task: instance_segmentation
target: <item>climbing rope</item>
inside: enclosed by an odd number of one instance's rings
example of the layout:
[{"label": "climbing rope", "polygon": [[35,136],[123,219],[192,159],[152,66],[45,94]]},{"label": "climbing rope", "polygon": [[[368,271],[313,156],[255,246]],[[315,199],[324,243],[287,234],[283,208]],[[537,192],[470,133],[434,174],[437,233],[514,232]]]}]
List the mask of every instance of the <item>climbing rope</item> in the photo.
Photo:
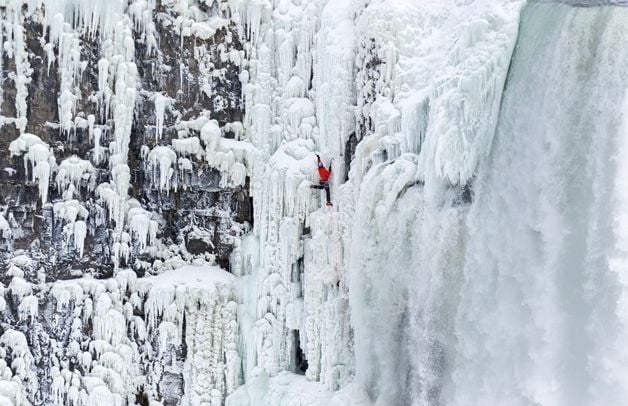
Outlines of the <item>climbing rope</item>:
[{"label": "climbing rope", "polygon": [[339,259],[339,248],[340,238],[335,219],[335,212],[331,206],[329,212],[329,224],[330,230],[329,234],[330,252],[331,262],[332,268],[336,275],[339,283],[339,288],[343,281],[340,274]]}]

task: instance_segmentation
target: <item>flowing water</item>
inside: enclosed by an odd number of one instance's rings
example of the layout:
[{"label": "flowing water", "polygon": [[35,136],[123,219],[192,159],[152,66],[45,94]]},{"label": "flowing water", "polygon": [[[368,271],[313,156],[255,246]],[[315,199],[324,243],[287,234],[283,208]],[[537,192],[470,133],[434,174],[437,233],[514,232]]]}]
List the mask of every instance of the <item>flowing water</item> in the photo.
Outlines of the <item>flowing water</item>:
[{"label": "flowing water", "polygon": [[[408,386],[411,397],[402,402],[423,405],[553,405],[628,405],[628,305],[628,97],[628,8],[583,2],[556,3],[540,2],[528,4],[522,15],[519,34],[501,104],[497,131],[489,157],[481,164],[474,186],[476,199],[468,209],[435,202],[424,196],[424,214],[415,226],[422,230],[415,237],[415,278],[410,289],[411,337],[405,345],[411,362]],[[439,238],[444,229],[451,238]]]},{"label": "flowing water", "polygon": [[467,220],[468,236],[461,301],[455,325],[456,339],[448,404],[465,405],[628,405],[628,361],[624,344],[628,342],[625,296],[628,291],[626,283],[626,190],[628,186],[626,167],[628,61],[628,9],[620,7],[573,7],[563,4],[529,4],[522,16],[519,36],[502,101],[498,128],[490,157],[480,171],[476,186],[476,199]]}]

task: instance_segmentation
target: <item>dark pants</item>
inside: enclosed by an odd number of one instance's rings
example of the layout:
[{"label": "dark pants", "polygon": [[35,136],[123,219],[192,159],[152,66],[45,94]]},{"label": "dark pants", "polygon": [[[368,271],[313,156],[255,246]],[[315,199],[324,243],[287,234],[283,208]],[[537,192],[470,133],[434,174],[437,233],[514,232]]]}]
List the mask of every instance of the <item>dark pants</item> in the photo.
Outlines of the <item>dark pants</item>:
[{"label": "dark pants", "polygon": [[310,187],[314,189],[323,189],[325,190],[327,203],[331,203],[330,192],[329,184],[330,183],[321,181],[319,185],[311,185]]}]

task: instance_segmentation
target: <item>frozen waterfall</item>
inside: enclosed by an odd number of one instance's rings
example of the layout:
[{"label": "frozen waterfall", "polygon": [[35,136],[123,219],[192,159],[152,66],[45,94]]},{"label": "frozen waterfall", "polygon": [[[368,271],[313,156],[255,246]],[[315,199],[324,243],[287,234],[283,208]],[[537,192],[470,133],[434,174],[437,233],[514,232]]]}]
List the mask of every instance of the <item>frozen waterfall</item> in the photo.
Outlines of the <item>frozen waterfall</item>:
[{"label": "frozen waterfall", "polygon": [[[370,305],[364,314],[357,314],[356,338],[358,377],[363,377],[378,405],[395,404],[430,405],[628,405],[628,331],[627,280],[628,155],[628,9],[620,7],[574,7],[563,3],[530,3],[522,13],[518,37],[502,99],[496,133],[489,156],[482,160],[473,186],[474,201],[470,206],[458,205],[450,189],[428,192],[439,179],[426,179],[425,183],[396,194],[394,216],[378,220],[377,207],[372,213],[377,229],[356,226],[354,237],[374,235],[362,249],[386,252],[389,269],[375,269],[370,276],[359,275],[362,269],[369,269],[368,262],[357,264],[353,271],[363,286],[352,291],[354,302]],[[408,165],[401,159],[372,175],[398,179]],[[405,294],[410,305],[404,310]]]},{"label": "frozen waterfall", "polygon": [[445,404],[542,405],[628,404],[627,309],[626,250],[627,183],[628,97],[628,9],[617,7],[576,8],[561,4],[530,4],[522,14],[519,37],[504,93],[496,136],[491,155],[479,172],[476,187],[477,200],[469,212],[467,224],[468,242],[465,256],[461,302],[455,321],[456,342],[451,357],[451,380],[444,395]]},{"label": "frozen waterfall", "polygon": [[[318,331],[307,355],[327,388],[342,388],[334,397],[314,400],[286,389],[290,379],[284,375],[269,380],[266,396],[250,389],[250,398],[263,395],[267,405],[333,404],[438,406],[615,405],[628,404],[628,360],[622,344],[628,339],[625,270],[628,212],[628,187],[622,175],[628,168],[628,96],[628,9],[612,4],[540,1],[527,4],[518,16],[520,4],[512,3],[496,11],[488,2],[472,6],[464,23],[434,6],[412,9],[402,2],[394,2],[420,40],[417,47],[386,48],[379,54],[385,61],[367,114],[374,127],[358,144],[347,183],[334,186],[339,212],[328,217],[322,209],[308,215],[306,222],[312,229],[312,236],[302,236],[307,247],[329,252],[329,260],[305,261],[305,277],[313,280],[326,269],[340,267],[342,283],[339,293],[323,279],[314,290],[305,283],[305,341]],[[373,2],[355,25],[356,36],[369,34],[389,45],[409,35],[376,23],[391,12],[384,2]],[[320,337],[320,330],[344,337],[337,321],[345,318],[348,311],[352,327],[353,347],[344,349],[342,338]],[[452,35],[455,46],[442,56],[430,44],[444,42]],[[342,265],[334,259],[336,233],[341,233]],[[324,364],[320,360],[345,360],[348,352],[356,365]],[[325,69],[342,71],[343,61],[324,61]],[[349,370],[352,382],[324,377]],[[341,114],[323,109],[325,120],[340,120]],[[307,308],[332,308],[325,319]],[[409,66],[433,69],[431,77],[419,70],[403,70]],[[320,89],[328,90],[330,78],[318,77]],[[389,54],[399,65],[386,65]],[[349,308],[344,307],[343,294],[348,295]],[[464,27],[451,35],[450,26]]]},{"label": "frozen waterfall", "polygon": [[[628,77],[628,0],[19,0],[0,0],[0,141],[6,148],[0,151],[0,307],[0,405],[301,406],[628,406]],[[329,183],[334,206],[328,206],[317,184],[316,155],[334,169]]]},{"label": "frozen waterfall", "polygon": [[626,259],[626,171],[628,55],[628,9],[617,7],[577,7],[555,3],[531,3],[522,12],[519,33],[501,103],[497,128],[490,154],[483,160],[473,183],[474,203],[467,205],[460,203],[460,192],[446,186],[438,176],[426,176],[424,185],[413,180],[415,169],[411,155],[372,169],[364,180],[353,231],[350,293],[356,333],[356,374],[378,405],[399,404],[428,405],[570,405],[625,404],[628,400],[628,377],[626,351],[626,278],[622,275]]}]

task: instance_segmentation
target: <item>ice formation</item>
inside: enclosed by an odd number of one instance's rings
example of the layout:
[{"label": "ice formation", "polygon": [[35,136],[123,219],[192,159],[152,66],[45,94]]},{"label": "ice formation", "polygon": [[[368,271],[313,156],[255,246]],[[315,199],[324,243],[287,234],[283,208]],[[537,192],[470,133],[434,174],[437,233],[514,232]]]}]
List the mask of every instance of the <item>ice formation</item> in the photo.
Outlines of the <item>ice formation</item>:
[{"label": "ice formation", "polygon": [[[38,295],[49,295],[56,308],[46,308],[51,322],[67,322],[67,332],[60,324],[57,338],[51,337],[40,344],[50,346],[53,350],[49,373],[52,383],[50,388],[55,404],[91,405],[98,401],[108,404],[128,404],[140,393],[155,402],[156,386],[171,371],[183,370],[186,375],[186,402],[193,404],[209,402],[216,391],[221,399],[238,385],[238,355],[233,351],[238,335],[235,311],[236,307],[232,276],[216,267],[188,266],[156,277],[140,279],[131,271],[120,271],[114,280],[104,281],[85,279],[58,282],[37,287]],[[1,395],[17,403],[38,389],[31,368],[34,358],[29,349],[28,340],[20,331],[6,330],[0,338],[0,347],[4,353],[3,362],[10,362],[11,368],[2,374],[3,379],[14,384],[1,384]],[[38,298],[23,288],[18,288],[16,276],[9,291],[20,298],[20,314],[33,318],[37,313]],[[184,343],[197,357],[180,360],[175,355]],[[153,344],[158,346],[158,353],[152,353]],[[58,340],[65,335],[67,346]],[[182,327],[185,318],[188,328]]]},{"label": "ice formation", "polygon": [[0,230],[2,233],[2,237],[5,238],[9,237],[11,233],[11,229],[9,224],[5,218],[4,215],[0,214]]},{"label": "ice formation", "polygon": [[55,217],[61,220],[61,223],[64,223],[63,227],[64,235],[68,241],[72,240],[74,241],[73,246],[79,256],[83,256],[84,244],[85,238],[87,234],[87,226],[85,221],[88,217],[89,213],[77,200],[69,200],[66,201],[54,203],[53,210]]},{"label": "ice formation", "polygon": [[128,222],[132,237],[135,237],[139,243],[141,249],[147,248],[146,246],[155,242],[158,229],[158,225],[157,221],[151,219],[151,213],[143,209],[140,204],[135,200],[129,201],[130,208],[127,214]]},{"label": "ice formation", "polygon": [[160,139],[163,133],[164,117],[166,109],[171,107],[174,100],[159,93],[154,96],[154,100],[156,121],[156,138]]},{"label": "ice formation", "polygon": [[[2,179],[24,179],[39,201],[21,201],[30,190],[0,204],[0,247],[10,253],[0,290],[0,404],[261,406],[506,405],[619,405],[628,403],[626,284],[626,186],[628,87],[628,8],[610,4],[506,0],[444,1],[152,0],[122,1],[0,0],[1,72],[12,91],[4,91],[0,123],[11,135]],[[30,85],[44,73],[56,91],[55,123],[39,123],[31,111],[42,90]],[[309,187],[317,181],[315,152],[333,169],[330,183],[334,207],[326,207],[323,194]],[[106,278],[90,262],[91,244],[112,258]],[[55,268],[79,266],[63,274],[74,279],[55,281]],[[42,232],[27,242],[24,223]],[[27,252],[51,253],[45,262]],[[37,27],[36,42],[28,35]]]},{"label": "ice formation", "polygon": [[[355,389],[353,402],[362,394],[376,404],[513,404],[525,404],[528,395],[541,404],[595,404],[595,396],[585,400],[569,377],[554,375],[555,390],[541,384],[546,376],[541,370],[507,381],[514,386],[504,389],[504,368],[519,363],[507,355],[524,333],[509,336],[508,317],[517,319],[516,301],[503,310],[494,310],[505,300],[499,296],[479,313],[465,304],[487,294],[486,276],[476,276],[484,263],[474,255],[496,255],[495,269],[502,270],[509,254],[478,253],[486,238],[467,239],[473,229],[499,233],[509,222],[493,226],[487,221],[500,207],[479,215],[481,200],[471,201],[470,183],[477,182],[475,193],[487,193],[479,186],[486,176],[502,182],[497,190],[509,191],[508,176],[499,178],[502,168],[477,172],[480,165],[489,165],[494,133],[499,137],[498,116],[505,114],[502,95],[515,43],[522,1],[497,5],[483,2],[453,6],[434,2],[420,6],[409,2],[375,1],[358,12],[347,1],[323,5],[315,44],[308,43],[307,31],[310,2],[293,10],[284,2],[271,12],[260,2],[247,3],[246,25],[256,51],[255,68],[243,75],[247,108],[246,131],[254,144],[271,156],[255,191],[257,198],[254,238],[240,247],[245,275],[250,272],[247,294],[257,286],[264,286],[258,299],[247,304],[247,318],[240,321],[252,327],[256,339],[246,343],[247,359],[264,368],[263,372],[247,366],[248,387],[230,397],[227,404],[291,404],[299,397],[291,391],[278,395],[272,383],[278,369],[296,369],[295,363],[272,350],[300,345],[308,360],[307,377],[334,391],[344,386]],[[307,190],[300,192],[312,172],[311,150],[341,160],[352,137],[357,139],[348,182],[344,183],[342,168],[331,180],[337,212],[318,211]],[[609,23],[623,20],[624,10],[573,9],[569,6],[535,5],[528,8],[532,33],[548,22],[540,17],[551,7],[559,7],[563,16],[550,23],[565,35],[577,25],[568,23],[573,16],[585,25],[608,12]],[[313,92],[307,92],[311,78],[301,67],[308,64],[309,48],[315,51]],[[620,78],[620,61],[598,61]],[[299,39],[289,37],[291,21],[299,21]],[[626,34],[609,28],[606,44]],[[493,329],[470,332],[504,322],[502,337]],[[269,48],[264,27],[275,36],[276,49]],[[306,153],[299,153],[292,140],[296,132]],[[523,377],[535,376],[525,390],[521,388]],[[313,404],[330,403],[331,396],[309,401]],[[350,107],[357,93],[357,121]],[[561,329],[549,321],[544,334]],[[623,395],[615,391],[608,401],[619,402]],[[513,337],[510,347],[498,345],[506,337]],[[578,59],[578,50],[565,50],[565,54]],[[588,382],[592,391],[596,385],[581,374],[580,382]],[[494,376],[486,369],[487,363],[495,362]],[[270,99],[273,92],[284,95],[279,102]],[[295,278],[303,291],[293,293]],[[598,35],[583,28],[582,37]],[[496,354],[491,347],[504,348],[504,354]],[[353,330],[342,330],[350,318]],[[539,359],[535,366],[541,369],[548,365]],[[517,235],[500,241],[516,243]],[[523,128],[511,133],[534,134]],[[587,302],[587,306],[605,306],[600,302]],[[306,100],[314,95],[314,110]],[[608,377],[622,375],[618,367]],[[513,245],[502,252],[518,252]],[[504,290],[517,281],[506,280]],[[620,327],[620,320],[604,321]],[[619,94],[613,105],[622,105]],[[547,348],[547,355],[561,352]],[[357,54],[357,78],[353,65]],[[313,144],[301,142],[311,137]]]},{"label": "ice formation", "polygon": [[25,173],[28,174],[30,167],[32,172],[32,182],[38,181],[39,189],[39,196],[43,203],[47,202],[49,180],[52,169],[56,167],[56,160],[48,145],[35,135],[27,133],[23,133],[9,145],[9,149],[11,156],[24,154],[24,165]]},{"label": "ice formation", "polygon": [[157,173],[158,175],[159,182],[157,182],[159,189],[169,191],[172,177],[174,173],[173,167],[177,159],[177,155],[173,150],[166,146],[157,146],[151,150],[147,157],[148,161],[150,164],[154,173],[154,176],[157,180]]},{"label": "ice formation", "polygon": [[[252,176],[255,164],[259,158],[259,151],[251,142],[234,139],[224,138],[221,129],[216,120],[211,120],[204,116],[192,120],[178,122],[176,128],[180,134],[188,136],[192,131],[200,136],[173,140],[172,145],[177,153],[184,156],[195,155],[197,159],[203,155],[210,167],[217,169],[221,172],[221,186],[237,186],[244,185],[246,177]],[[230,122],[229,129],[237,133],[240,131],[238,126]],[[204,150],[199,142],[199,137],[202,142]]]},{"label": "ice formation", "polygon": [[56,182],[58,190],[66,190],[67,186],[71,184],[77,189],[80,188],[81,182],[83,180],[88,180],[91,172],[93,171],[93,166],[89,161],[83,160],[75,156],[62,160],[57,169]]}]

